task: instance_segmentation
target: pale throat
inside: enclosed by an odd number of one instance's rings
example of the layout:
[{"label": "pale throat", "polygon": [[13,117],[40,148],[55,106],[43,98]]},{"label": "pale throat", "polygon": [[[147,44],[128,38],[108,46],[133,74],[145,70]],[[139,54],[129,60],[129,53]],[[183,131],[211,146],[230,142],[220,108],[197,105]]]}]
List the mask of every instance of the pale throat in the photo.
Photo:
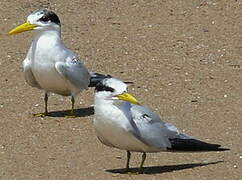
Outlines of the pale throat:
[{"label": "pale throat", "polygon": [[95,97],[95,104],[104,106],[111,105],[114,103],[114,100],[110,98],[100,97],[97,95]]},{"label": "pale throat", "polygon": [[39,62],[41,62],[50,61],[47,59],[54,58],[52,57],[57,58],[59,53],[61,53],[60,49],[62,49],[64,45],[63,45],[60,34],[60,31],[56,30],[52,30],[40,31],[40,30],[35,33],[32,44],[32,61]]},{"label": "pale throat", "polygon": [[44,30],[37,31],[35,35],[32,43],[38,48],[49,50],[53,47],[59,45],[63,44],[62,43],[60,30],[52,29],[54,30],[50,29],[51,30],[47,30],[43,31]]}]

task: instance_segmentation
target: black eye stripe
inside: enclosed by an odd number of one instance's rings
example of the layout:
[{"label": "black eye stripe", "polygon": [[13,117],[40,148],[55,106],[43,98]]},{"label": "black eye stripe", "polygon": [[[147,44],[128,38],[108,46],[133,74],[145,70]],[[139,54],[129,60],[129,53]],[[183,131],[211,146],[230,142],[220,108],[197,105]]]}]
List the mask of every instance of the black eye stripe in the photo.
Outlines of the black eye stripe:
[{"label": "black eye stripe", "polygon": [[102,84],[98,85],[97,85],[95,89],[97,93],[98,92],[101,91],[105,91],[114,92],[114,89],[110,87],[106,86]]},{"label": "black eye stripe", "polygon": [[49,21],[57,24],[60,25],[60,21],[58,17],[54,12],[50,11],[43,11],[44,15],[39,19],[39,21],[48,22],[49,22]]}]

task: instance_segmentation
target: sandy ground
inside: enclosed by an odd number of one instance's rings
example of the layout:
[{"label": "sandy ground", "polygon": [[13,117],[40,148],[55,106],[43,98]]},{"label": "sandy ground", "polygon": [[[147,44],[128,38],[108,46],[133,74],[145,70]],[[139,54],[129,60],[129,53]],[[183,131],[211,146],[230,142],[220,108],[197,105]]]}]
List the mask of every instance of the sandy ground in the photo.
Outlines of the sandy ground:
[{"label": "sandy ground", "polygon": [[[238,0],[196,0],[151,0],[117,1],[101,0],[79,0],[34,1],[26,0],[1,0],[0,5],[0,88],[0,179],[56,179],[61,180],[72,179],[212,179],[242,179],[242,90],[242,1]],[[33,113],[43,112],[44,108],[43,97],[43,92],[26,85],[23,75],[21,63],[31,42],[32,32],[28,32],[13,36],[5,36],[7,31],[26,20],[26,16],[35,10],[45,7],[53,10],[58,14],[62,22],[62,36],[67,47],[79,54],[88,68],[92,71],[111,74],[124,80],[130,80],[136,83],[128,88],[141,102],[155,110],[166,121],[174,124],[184,132],[211,143],[218,143],[225,147],[232,148],[227,152],[189,153],[162,153],[148,154],[145,164],[145,175],[130,175],[122,173],[126,160],[126,152],[104,146],[97,139],[92,125],[93,117],[93,88],[78,95],[76,106],[76,114],[80,117],[69,119],[63,117],[71,107],[70,98],[57,95],[50,96],[49,103],[50,117],[43,118],[33,117]],[[141,156],[135,152],[131,160],[131,166],[135,168],[139,166]]]}]

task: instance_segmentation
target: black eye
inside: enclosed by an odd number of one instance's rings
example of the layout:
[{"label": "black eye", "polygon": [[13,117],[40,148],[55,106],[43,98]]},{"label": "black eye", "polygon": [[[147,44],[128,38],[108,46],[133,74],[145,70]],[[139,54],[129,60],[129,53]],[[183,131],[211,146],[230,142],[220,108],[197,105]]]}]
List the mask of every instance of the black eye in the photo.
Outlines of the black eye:
[{"label": "black eye", "polygon": [[105,91],[114,92],[114,89],[111,87],[106,86],[102,84],[98,84],[95,89],[97,91],[95,92]]},{"label": "black eye", "polygon": [[45,14],[39,19],[39,21],[46,22],[52,22],[56,24],[60,25],[60,21],[58,17],[54,12],[50,11],[42,11],[41,14]]}]

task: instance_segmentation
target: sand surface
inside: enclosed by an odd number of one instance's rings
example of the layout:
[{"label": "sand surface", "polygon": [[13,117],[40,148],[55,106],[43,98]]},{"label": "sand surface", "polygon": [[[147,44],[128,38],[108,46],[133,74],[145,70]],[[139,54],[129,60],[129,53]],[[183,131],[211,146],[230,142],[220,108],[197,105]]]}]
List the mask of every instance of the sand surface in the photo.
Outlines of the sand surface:
[{"label": "sand surface", "polygon": [[[0,89],[0,179],[6,180],[11,179],[23,180],[30,179],[56,179],[60,180],[95,179],[190,179],[242,179],[242,48],[242,1],[238,0],[229,1],[225,0],[185,0],[133,0],[114,1],[106,0],[72,0],[68,1],[60,0],[53,1],[43,0],[32,1],[28,0],[0,0]],[[77,118],[65,118],[71,107],[70,98],[52,94],[49,99],[49,109],[52,116],[43,118],[33,117],[34,113],[44,112],[43,92],[27,85],[22,72],[22,62],[30,45],[33,33],[27,32],[14,36],[6,36],[6,32],[17,25],[25,22],[27,16],[33,11],[45,7],[56,12],[62,21],[62,36],[66,46],[78,54],[90,71],[110,74],[123,80],[134,81],[129,90],[141,103],[150,107],[159,114],[164,120],[177,126],[181,131],[200,139],[212,143],[218,143],[232,150],[225,152],[189,153],[160,153],[148,154],[145,164],[145,175],[131,175],[122,173],[126,162],[126,153],[120,150],[109,148],[101,144],[96,137],[92,123],[94,115],[92,106],[94,94],[93,89],[81,93],[76,100],[76,111]],[[138,168],[141,158],[139,153],[134,153],[131,160],[131,167]]]}]

